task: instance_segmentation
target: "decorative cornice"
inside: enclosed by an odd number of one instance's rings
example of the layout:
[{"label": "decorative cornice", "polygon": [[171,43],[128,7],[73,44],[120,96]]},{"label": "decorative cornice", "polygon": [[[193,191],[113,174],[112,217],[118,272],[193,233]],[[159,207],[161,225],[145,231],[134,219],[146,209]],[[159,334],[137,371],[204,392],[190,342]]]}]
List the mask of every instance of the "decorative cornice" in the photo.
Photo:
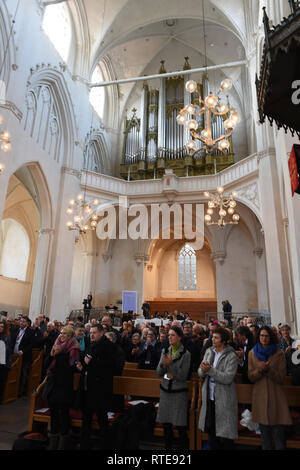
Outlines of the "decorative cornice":
[{"label": "decorative cornice", "polygon": [[71,168],[66,167],[62,167],[61,170],[61,172],[65,174],[69,174],[76,177],[80,180],[82,175],[81,171]]},{"label": "decorative cornice", "polygon": [[0,108],[3,108],[8,110],[14,114],[20,122],[22,120],[23,114],[15,104],[9,101],[0,100]]},{"label": "decorative cornice", "polygon": [[133,258],[136,262],[136,263],[139,267],[141,263],[144,263],[144,266],[146,266],[148,261],[150,260],[149,255],[141,254],[142,253],[138,253],[134,255]]},{"label": "decorative cornice", "polygon": [[253,250],[253,254],[257,256],[258,258],[262,258],[261,257],[264,251],[264,249],[260,247],[258,247]]},{"label": "decorative cornice", "polygon": [[55,229],[47,228],[44,228],[40,229],[38,233],[39,233],[39,236],[46,235],[46,234],[49,235],[53,235],[55,233]]},{"label": "decorative cornice", "polygon": [[224,262],[226,257],[227,256],[225,251],[224,251],[218,250],[220,251],[215,251],[211,253],[211,259],[216,262],[217,260],[221,266]]},{"label": "decorative cornice", "polygon": [[102,257],[105,263],[109,260],[112,259],[112,254],[107,252],[106,252],[102,254]]},{"label": "decorative cornice", "polygon": [[272,148],[269,148],[257,153],[257,160],[258,164],[263,158],[270,156],[271,157],[275,157],[276,153],[275,148],[271,147]]}]

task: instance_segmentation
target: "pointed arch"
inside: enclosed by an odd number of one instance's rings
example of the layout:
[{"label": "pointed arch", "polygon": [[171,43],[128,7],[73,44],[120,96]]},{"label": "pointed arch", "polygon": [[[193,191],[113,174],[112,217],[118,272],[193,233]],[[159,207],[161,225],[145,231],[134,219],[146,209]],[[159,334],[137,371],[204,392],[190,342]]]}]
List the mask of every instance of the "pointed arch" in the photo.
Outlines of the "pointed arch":
[{"label": "pointed arch", "polygon": [[50,156],[62,166],[73,167],[74,151],[74,144],[77,139],[77,133],[75,117],[72,100],[64,77],[62,72],[55,68],[44,67],[32,73],[28,81],[26,100],[27,110],[24,114],[24,128],[43,149],[48,152]]}]

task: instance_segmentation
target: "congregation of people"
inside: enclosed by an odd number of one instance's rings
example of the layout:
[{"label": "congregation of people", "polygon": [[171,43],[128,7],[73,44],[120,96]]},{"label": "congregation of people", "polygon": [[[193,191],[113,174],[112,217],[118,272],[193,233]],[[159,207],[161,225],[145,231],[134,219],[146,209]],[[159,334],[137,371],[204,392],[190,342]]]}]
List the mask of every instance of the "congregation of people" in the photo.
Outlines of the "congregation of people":
[{"label": "congregation of people", "polygon": [[[211,319],[206,325],[191,320],[188,314],[180,312],[156,314],[151,318],[124,321],[120,328],[114,328],[110,314],[84,324],[84,318],[79,316],[74,322],[67,318],[65,322],[51,321],[42,314],[32,322],[27,316],[19,316],[15,319],[8,317],[0,321],[0,401],[2,397],[13,354],[22,355],[22,365],[19,396],[25,395],[33,348],[44,350],[44,358],[42,378],[48,377],[42,397],[48,400],[51,417],[48,450],[68,449],[71,428],[69,410],[75,405],[82,410],[83,419],[80,437],[80,449],[91,449],[91,429],[93,415],[97,414],[101,449],[107,445],[108,411],[122,411],[125,402],[113,396],[113,377],[121,375],[125,362],[136,363],[139,369],[156,370],[157,376],[162,378],[157,421],[163,424],[166,449],[172,449],[174,426],[179,431],[179,445],[182,450],[188,449],[188,413],[187,382],[194,372],[202,378],[202,404],[198,428],[209,435],[209,445],[212,450],[233,449],[234,441],[238,436],[238,405],[235,387],[235,374],[240,374],[242,383],[254,383],[253,398],[251,408],[253,421],[259,424],[262,449],[285,449],[286,427],[292,424],[283,386],[286,375],[291,375],[293,385],[300,385],[300,367],[292,362],[292,356],[294,352],[290,326],[286,324],[270,327],[256,324],[253,316],[238,318],[234,328],[230,308],[224,310],[224,320]],[[73,383],[73,373],[80,373],[79,392],[74,396]],[[154,319],[161,319],[159,327]]]}]

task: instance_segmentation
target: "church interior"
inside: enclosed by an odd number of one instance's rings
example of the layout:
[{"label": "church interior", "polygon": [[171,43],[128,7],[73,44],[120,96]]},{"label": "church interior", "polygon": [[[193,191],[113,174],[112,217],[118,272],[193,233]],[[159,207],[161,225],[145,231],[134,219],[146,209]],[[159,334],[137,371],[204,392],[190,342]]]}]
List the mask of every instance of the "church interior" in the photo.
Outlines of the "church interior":
[{"label": "church interior", "polygon": [[[299,2],[282,0],[118,0],[2,0],[0,7],[0,312],[11,318],[26,314],[33,322],[40,314],[60,322],[83,310],[83,301],[91,292],[95,311],[104,312],[107,305],[115,305],[124,313],[124,292],[135,292],[136,315],[141,315],[144,301],[150,305],[151,313],[187,312],[191,319],[205,324],[210,315],[222,312],[222,301],[228,298],[237,316],[252,314],[270,316],[270,324],[289,323],[294,339],[300,334],[300,195],[292,190],[289,159],[293,146],[299,145],[299,122],[296,130],[266,119],[262,122],[258,102],[257,79],[262,80],[262,63],[265,57],[266,20],[270,28],[299,15]],[[169,208],[169,237],[159,225],[155,235],[150,210],[154,207]],[[201,248],[194,247],[188,231],[196,226],[196,205],[201,213]],[[192,215],[177,220],[178,212],[183,216],[186,207],[192,208]],[[125,231],[123,213],[122,203],[129,213]],[[299,115],[300,98],[294,105]],[[108,214],[114,219],[110,228]],[[283,68],[279,74],[289,75]]]}]

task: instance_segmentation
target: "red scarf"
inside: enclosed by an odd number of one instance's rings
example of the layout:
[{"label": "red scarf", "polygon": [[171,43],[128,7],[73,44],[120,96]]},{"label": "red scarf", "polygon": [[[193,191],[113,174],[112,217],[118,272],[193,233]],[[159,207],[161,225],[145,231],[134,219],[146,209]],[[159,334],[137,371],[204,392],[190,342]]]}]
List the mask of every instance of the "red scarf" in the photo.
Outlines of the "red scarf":
[{"label": "red scarf", "polygon": [[[60,336],[56,339],[56,340],[52,349],[53,350],[56,346],[60,346],[61,350],[60,354],[69,354],[69,363],[71,367],[79,360],[80,356],[80,347],[77,341],[74,336],[66,341],[62,342],[61,343]],[[47,371],[48,372],[49,372],[55,367],[56,361],[56,357],[54,356],[52,361]]]}]

